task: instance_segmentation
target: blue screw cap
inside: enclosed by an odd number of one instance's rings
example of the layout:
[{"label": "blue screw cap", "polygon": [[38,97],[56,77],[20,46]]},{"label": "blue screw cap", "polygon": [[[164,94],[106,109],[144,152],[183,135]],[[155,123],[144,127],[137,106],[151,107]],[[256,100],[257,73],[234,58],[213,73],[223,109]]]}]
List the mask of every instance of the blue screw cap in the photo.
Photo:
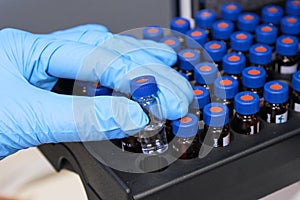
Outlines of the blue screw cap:
[{"label": "blue screw cap", "polygon": [[172,35],[179,36],[183,34],[187,34],[185,33],[190,30],[190,25],[191,27],[189,20],[185,18],[180,17],[176,17],[172,19],[171,18],[170,25],[170,29],[173,30],[172,32],[174,34]]},{"label": "blue screw cap", "polygon": [[238,21],[237,26],[240,31],[243,31],[254,32],[259,22],[259,16],[257,14],[250,12],[246,12],[241,14],[238,16]]},{"label": "blue screw cap", "polygon": [[300,16],[300,1],[298,0],[288,0],[286,3],[286,14],[289,15],[296,16]]},{"label": "blue screw cap", "polygon": [[192,49],[184,49],[180,51],[179,50],[178,56],[179,60],[179,67],[184,70],[193,70],[195,65],[199,63],[200,61],[200,56],[199,52]]},{"label": "blue screw cap", "polygon": [[272,60],[272,49],[269,45],[265,44],[254,44],[256,45],[252,45],[249,50],[249,59],[251,63],[256,64],[262,65],[269,64]]},{"label": "blue screw cap", "polygon": [[160,40],[160,42],[165,44],[171,47],[175,52],[179,52],[181,47],[181,44],[178,38],[170,36],[166,37],[165,37]]},{"label": "blue screw cap", "polygon": [[291,35],[295,35],[300,34],[300,18],[295,16],[287,16],[283,18],[282,17],[281,24],[281,30],[283,33],[284,34]]},{"label": "blue screw cap", "polygon": [[155,26],[148,26],[143,29],[143,39],[153,40],[154,41],[158,42],[163,38],[164,34],[164,33],[163,29],[159,26],[153,25]]},{"label": "blue screw cap", "polygon": [[229,123],[229,110],[227,106],[221,103],[214,102],[205,106],[203,110],[203,120],[206,125],[214,127],[221,127]]},{"label": "blue screw cap", "polygon": [[293,74],[292,81],[292,87],[295,91],[300,92],[300,70],[298,71]]},{"label": "blue screw cap", "polygon": [[212,40],[214,41],[210,41],[205,44],[204,47],[206,51],[211,57],[213,61],[217,62],[222,61],[223,56],[225,55],[227,50],[226,45],[226,44],[220,41]]},{"label": "blue screw cap", "polygon": [[142,76],[135,78],[130,81],[130,87],[133,100],[134,99],[150,96],[156,93],[157,93],[158,89],[154,76],[146,75],[147,76]]},{"label": "blue screw cap", "polygon": [[195,48],[195,49],[203,46],[207,40],[207,32],[205,30],[198,28],[194,29],[192,29],[186,33],[186,46],[189,48]]},{"label": "blue screw cap", "polygon": [[233,52],[226,54],[223,58],[223,63],[222,67],[224,72],[228,74],[240,74],[246,65],[246,59],[244,55],[243,54],[239,54],[235,52]]},{"label": "blue screw cap", "polygon": [[279,81],[271,81],[267,83],[266,83],[264,87],[264,97],[265,101],[273,104],[277,104],[284,103],[288,101],[289,92],[288,91],[288,86],[286,83]]},{"label": "blue screw cap", "polygon": [[236,32],[235,32],[231,35],[230,40],[231,44],[231,48],[236,51],[247,52],[252,44],[253,40],[253,36],[249,33],[244,31],[238,31]]},{"label": "blue screw cap", "polygon": [[259,26],[256,29],[255,33],[256,37],[256,41],[259,43],[266,44],[270,45],[275,43],[277,38],[278,30],[275,26],[267,25],[268,24],[263,24]]},{"label": "blue screw cap", "polygon": [[284,56],[293,56],[297,54],[298,50],[298,48],[299,40],[295,37],[293,36],[283,35],[279,37],[278,36],[276,43],[276,48],[277,54]]},{"label": "blue screw cap", "polygon": [[188,113],[185,117],[172,121],[172,130],[174,135],[178,137],[185,138],[191,137],[195,136],[198,132],[198,119],[194,114],[190,113]]},{"label": "blue screw cap", "polygon": [[213,63],[207,62],[203,62],[196,65],[194,71],[194,78],[197,83],[202,84],[213,84],[215,79],[217,78],[218,69],[216,65]]},{"label": "blue screw cap", "polygon": [[194,94],[194,98],[191,104],[190,105],[191,108],[196,109],[201,109],[210,102],[210,95],[209,91],[205,88],[201,86],[194,86],[193,88]]},{"label": "blue screw cap", "polygon": [[238,15],[242,12],[242,8],[240,4],[235,2],[227,2],[229,3],[224,3],[221,7],[221,14],[222,18],[227,20],[236,21],[238,17]]},{"label": "blue screw cap", "polygon": [[87,88],[87,95],[90,96],[108,96],[112,95],[112,91],[111,89],[100,85],[101,84],[95,83],[88,83]]},{"label": "blue screw cap", "polygon": [[234,29],[234,25],[231,21],[227,20],[219,20],[213,23],[212,31],[212,35],[214,39],[223,40],[227,40],[229,39],[231,34],[233,33]]},{"label": "blue screw cap", "polygon": [[260,99],[258,95],[252,92],[248,91],[244,91],[237,94],[234,98],[234,108],[237,113],[244,115],[250,115],[258,113],[260,109]]},{"label": "blue screw cap", "polygon": [[197,12],[196,12],[195,16],[196,26],[202,28],[206,29],[208,28],[212,28],[212,26],[214,22],[216,19],[216,14],[214,10],[206,9],[204,9]]},{"label": "blue screw cap", "polygon": [[234,97],[238,91],[238,81],[235,79],[229,76],[221,76],[216,79],[214,83],[214,93],[216,97],[223,99],[230,99],[234,98]]},{"label": "blue screw cap", "polygon": [[283,15],[283,10],[280,6],[276,5],[266,5],[262,10],[262,20],[264,23],[268,23],[275,24],[275,25],[280,23],[280,21]]},{"label": "blue screw cap", "polygon": [[246,68],[242,71],[242,83],[244,87],[249,88],[257,89],[258,88],[262,88],[264,85],[266,81],[266,73],[265,69],[260,67],[251,66]]}]

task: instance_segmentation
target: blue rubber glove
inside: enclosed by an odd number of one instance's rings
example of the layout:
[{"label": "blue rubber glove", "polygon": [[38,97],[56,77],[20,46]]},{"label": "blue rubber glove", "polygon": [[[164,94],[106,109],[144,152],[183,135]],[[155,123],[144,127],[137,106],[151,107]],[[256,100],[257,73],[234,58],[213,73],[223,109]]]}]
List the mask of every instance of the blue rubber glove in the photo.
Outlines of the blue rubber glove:
[{"label": "blue rubber glove", "polygon": [[124,137],[135,133],[142,129],[148,122],[148,118],[137,103],[123,97],[85,97],[61,95],[49,92],[59,78],[68,78],[89,81],[99,81],[103,85],[122,92],[129,93],[129,82],[131,78],[145,74],[154,75],[159,85],[159,95],[165,116],[171,119],[179,118],[187,113],[188,105],[192,99],[192,90],[188,82],[168,66],[173,65],[176,61],[176,54],[167,46],[149,41],[139,41],[130,37],[114,35],[101,25],[86,25],[46,35],[38,35],[14,29],[4,29],[0,31],[1,48],[0,53],[1,60],[0,67],[0,91],[2,105],[0,109],[0,159],[5,157],[21,149],[36,146],[45,143],[51,143],[81,141],[91,141],[118,138]]}]

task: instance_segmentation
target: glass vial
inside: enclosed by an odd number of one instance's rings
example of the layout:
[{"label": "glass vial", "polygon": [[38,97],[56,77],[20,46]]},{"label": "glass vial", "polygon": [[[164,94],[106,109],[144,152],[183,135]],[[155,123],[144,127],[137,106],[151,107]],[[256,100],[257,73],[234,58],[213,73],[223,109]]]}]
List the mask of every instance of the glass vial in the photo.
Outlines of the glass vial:
[{"label": "glass vial", "polygon": [[172,145],[172,149],[175,155],[174,156],[178,157],[181,159],[190,159],[197,158],[199,154],[200,148],[200,141],[198,131],[198,120],[196,116],[190,113],[184,117],[180,119],[172,121],[172,128],[174,136],[174,138],[171,143]]},{"label": "glass vial", "polygon": [[242,88],[242,72],[246,65],[246,59],[244,55],[243,54],[239,54],[235,52],[233,52],[226,54],[223,58],[223,64],[222,66],[224,73],[223,75],[227,75],[232,77],[238,81],[239,86],[239,90],[243,89]]},{"label": "glass vial", "polygon": [[285,10],[286,8],[286,13],[287,15],[296,16],[300,17],[300,1],[298,0],[288,0],[286,1],[286,5]]},{"label": "glass vial", "polygon": [[197,28],[195,29],[191,29],[191,30],[187,32],[185,37],[186,47],[190,49],[193,49],[199,52],[200,56],[200,60],[203,60],[204,58],[204,45],[207,41],[207,34],[205,30],[203,29]]},{"label": "glass vial", "polygon": [[264,87],[264,89],[265,109],[263,118],[269,123],[273,123],[278,124],[286,123],[288,119],[288,96],[289,98],[288,86],[286,83],[279,81],[271,81],[267,83],[266,83]]},{"label": "glass vial", "polygon": [[263,8],[261,14],[263,23],[270,24],[268,25],[276,26],[280,24],[280,21],[283,15],[283,11],[282,7],[281,7],[277,5],[268,5],[264,7]]},{"label": "glass vial", "polygon": [[253,34],[256,28],[259,23],[260,18],[259,17],[257,14],[250,12],[244,12],[246,13],[241,13],[238,17],[237,23],[237,27],[239,31],[245,31]]},{"label": "glass vial", "polygon": [[256,66],[264,68],[266,71],[266,76],[267,80],[271,80],[272,78],[272,71],[273,73],[272,66],[272,50],[270,46],[265,44],[255,44],[251,46],[249,52],[249,59],[252,66]]},{"label": "glass vial", "polygon": [[[231,50],[228,51],[231,52],[236,52],[242,54],[244,54],[245,57],[248,58],[248,54],[250,46],[251,46],[253,41],[253,37],[250,33],[243,31],[237,31],[232,34],[230,38]],[[250,64],[248,60],[246,60],[246,66],[249,66]]]},{"label": "glass vial", "polygon": [[218,75],[218,70],[217,66],[213,63],[209,62],[203,62],[198,64],[197,64],[194,69],[194,73],[195,85],[203,86],[205,88],[209,91],[212,96],[214,94],[213,89],[214,91],[214,82]]},{"label": "glass vial", "polygon": [[139,103],[144,110],[147,114],[149,118],[149,123],[143,130],[139,132],[139,138],[141,143],[143,154],[150,154],[154,155],[163,153],[168,149],[168,145],[165,130],[165,122],[163,119],[162,112],[157,95],[158,88],[156,82],[155,78],[152,76],[142,76],[131,80],[130,85],[132,95],[132,99]]},{"label": "glass vial", "polygon": [[242,9],[241,4],[240,4],[236,2],[230,2],[222,4],[221,9],[221,17],[226,20],[230,20],[231,21],[236,22],[239,15],[242,11]]},{"label": "glass vial", "polygon": [[162,27],[158,26],[148,26],[144,28],[142,33],[143,39],[150,40],[158,42],[163,38],[164,34],[164,29],[163,31]]},{"label": "glass vial", "polygon": [[198,51],[191,49],[184,49],[178,52],[178,58],[179,72],[185,73],[188,78],[188,79],[191,83],[194,79],[194,66],[200,62],[200,55]]},{"label": "glass vial", "polygon": [[252,66],[245,68],[242,72],[242,80],[243,90],[246,91],[250,91],[258,95],[260,99],[260,107],[261,109],[264,105],[264,97],[263,95],[264,87],[266,80],[266,72],[263,68]]},{"label": "glass vial", "polygon": [[208,90],[201,86],[194,86],[193,88],[194,96],[193,100],[189,107],[189,112],[197,116],[198,120],[198,126],[201,131],[204,127],[203,116],[203,110],[204,106],[210,103],[210,94]]},{"label": "glass vial", "polygon": [[172,36],[174,36],[178,38],[181,44],[181,49],[185,48],[185,35],[191,28],[191,26],[189,20],[185,18],[180,17],[176,17],[170,20],[170,27]]},{"label": "glass vial", "polygon": [[222,69],[222,59],[224,55],[225,55],[227,51],[226,44],[220,41],[213,40],[208,42],[204,45],[204,49],[206,50],[206,54],[205,55],[206,59],[204,60],[209,61],[214,61],[214,62],[217,66],[219,71],[223,70]]},{"label": "glass vial", "polygon": [[234,99],[234,107],[236,112],[235,113],[231,126],[234,131],[241,134],[250,135],[256,134],[259,132],[260,128],[260,123],[258,118],[258,114],[260,109],[260,104],[259,106],[260,101],[258,95],[252,92],[248,91],[244,91],[237,94]]},{"label": "glass vial", "polygon": [[227,106],[223,104],[219,103],[210,103],[204,107],[204,130],[200,137],[201,141],[205,144],[214,147],[224,147],[230,144],[230,138],[229,117],[229,112]]},{"label": "glass vial", "polygon": [[294,111],[299,112],[300,112],[300,71],[297,71],[297,72],[293,74],[292,81],[292,88],[293,90],[292,89],[291,103],[291,107]]},{"label": "glass vial", "polygon": [[276,55],[275,71],[279,73],[280,75],[280,79],[287,81],[291,81],[292,75],[294,73],[298,70],[298,62],[297,57],[299,40],[296,37],[292,36],[283,35],[277,38],[276,46],[277,56]]},{"label": "glass vial", "polygon": [[218,20],[213,23],[212,30],[212,38],[215,40],[221,41],[225,43],[228,48],[230,45],[230,35],[233,33],[234,29],[234,23],[229,20]]},{"label": "glass vial", "polygon": [[202,9],[195,13],[195,19],[196,27],[199,28],[204,29],[207,33],[209,41],[210,39],[211,41],[211,32],[212,26],[214,22],[216,19],[216,12],[214,10],[208,9]]},{"label": "glass vial", "polygon": [[272,61],[274,61],[276,57],[276,50],[275,46],[278,32],[278,29],[274,26],[267,24],[262,24],[256,28],[255,34],[256,38],[256,42],[262,44],[266,44],[270,46],[272,50]]},{"label": "glass vial", "polygon": [[111,89],[101,85],[102,84],[96,82],[94,83],[88,83],[87,86],[87,95],[90,96],[110,96],[112,95],[112,91]]},{"label": "glass vial", "polygon": [[235,79],[229,76],[222,76],[218,78],[217,78],[214,83],[214,91],[215,101],[218,102],[222,103],[228,107],[229,111],[228,110],[230,119],[233,115],[234,111],[234,96],[237,94],[238,90],[238,81]]}]

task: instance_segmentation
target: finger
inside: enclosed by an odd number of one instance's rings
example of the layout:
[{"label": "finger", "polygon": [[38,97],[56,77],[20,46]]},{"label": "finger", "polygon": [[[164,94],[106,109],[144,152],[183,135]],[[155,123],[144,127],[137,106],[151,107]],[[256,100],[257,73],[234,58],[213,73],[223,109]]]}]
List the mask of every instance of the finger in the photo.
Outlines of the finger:
[{"label": "finger", "polygon": [[14,91],[6,91],[2,100],[8,104],[7,106],[0,108],[0,114],[1,118],[0,127],[0,157],[4,157],[10,153],[22,149],[46,143],[68,142],[75,141],[91,141],[120,138],[136,133],[148,124],[148,118],[139,105],[135,102],[123,97],[94,97],[96,98],[62,95],[56,94],[48,91],[42,90],[28,84],[24,86],[26,84],[17,81],[18,88],[23,89],[16,95]]},{"label": "finger", "polygon": [[47,34],[43,36],[64,40],[70,40],[78,42],[80,42],[92,45],[97,46],[102,43],[106,40],[112,37],[112,35],[108,30],[107,28],[101,25],[93,24],[86,24],[88,25],[83,25],[74,27],[69,29],[57,31],[50,34]]}]

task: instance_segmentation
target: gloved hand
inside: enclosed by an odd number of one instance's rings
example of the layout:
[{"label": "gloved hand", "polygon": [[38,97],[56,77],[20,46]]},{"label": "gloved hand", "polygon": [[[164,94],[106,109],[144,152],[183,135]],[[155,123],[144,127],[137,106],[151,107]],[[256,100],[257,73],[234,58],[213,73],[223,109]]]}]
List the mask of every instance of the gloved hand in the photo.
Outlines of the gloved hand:
[{"label": "gloved hand", "polygon": [[14,29],[4,29],[0,31],[1,46],[0,51],[0,93],[2,105],[0,109],[0,159],[5,157],[21,149],[36,146],[45,143],[100,140],[117,138],[121,138],[139,131],[148,123],[148,118],[137,103],[123,97],[87,97],[71,96],[56,94],[50,91],[59,78],[68,78],[89,81],[100,81],[103,85],[122,92],[129,93],[129,82],[131,78],[146,74],[155,76],[159,86],[159,96],[166,118],[175,119],[183,116],[187,113],[188,105],[192,100],[193,95],[191,87],[188,82],[169,67],[176,62],[176,55],[168,46],[149,41],[140,41],[126,36],[112,35],[105,27],[98,25],[86,25],[46,35],[38,35]]}]

